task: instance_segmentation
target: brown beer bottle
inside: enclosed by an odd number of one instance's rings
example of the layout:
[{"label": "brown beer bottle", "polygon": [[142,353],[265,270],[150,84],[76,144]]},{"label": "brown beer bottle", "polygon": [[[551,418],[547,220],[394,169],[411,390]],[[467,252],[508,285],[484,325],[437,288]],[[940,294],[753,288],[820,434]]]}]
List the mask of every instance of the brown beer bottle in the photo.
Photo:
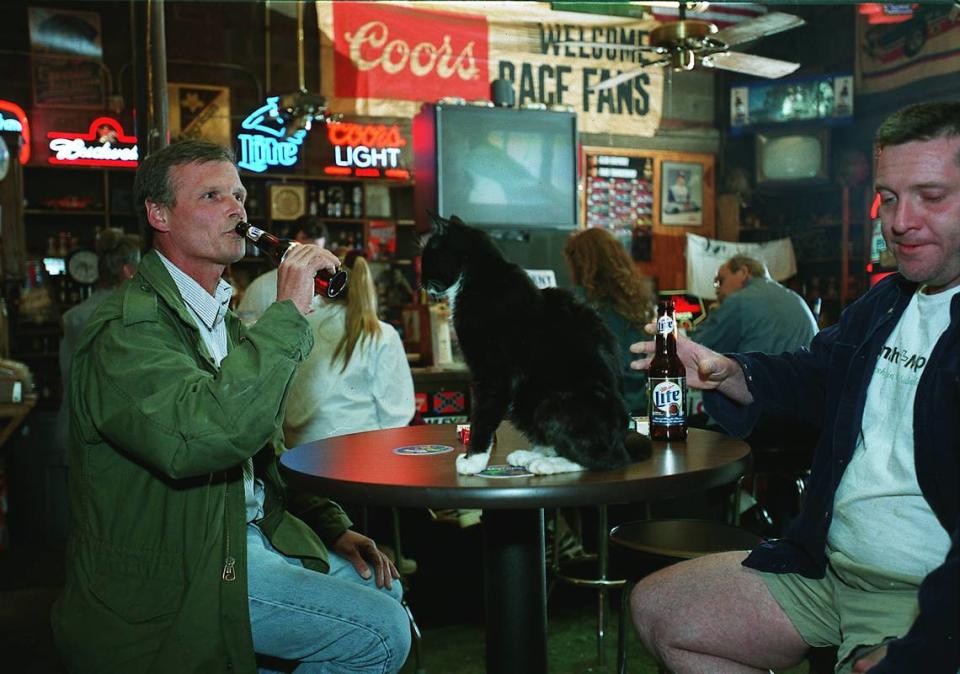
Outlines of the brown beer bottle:
[{"label": "brown beer bottle", "polygon": [[651,440],[665,441],[685,440],[687,435],[686,409],[687,395],[685,368],[677,353],[677,331],[673,300],[668,298],[659,300],[657,314],[655,352],[648,373],[649,422]]},{"label": "brown beer bottle", "polygon": [[[236,226],[235,231],[257,246],[259,250],[269,257],[278,267],[289,248],[298,243],[289,239],[283,239],[241,220]],[[324,270],[319,271],[315,278],[315,288],[316,292],[330,298],[338,297],[345,289],[347,284],[347,272],[341,268],[332,274]]]}]

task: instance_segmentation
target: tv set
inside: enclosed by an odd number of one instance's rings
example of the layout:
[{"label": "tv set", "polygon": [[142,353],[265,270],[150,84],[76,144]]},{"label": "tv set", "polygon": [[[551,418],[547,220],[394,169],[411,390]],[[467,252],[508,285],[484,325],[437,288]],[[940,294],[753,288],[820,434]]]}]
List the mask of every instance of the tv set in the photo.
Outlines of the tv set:
[{"label": "tv set", "polygon": [[577,194],[577,163],[578,141],[575,112],[437,104],[426,105],[414,119],[413,128],[416,178],[415,195],[416,221],[426,227],[426,209],[447,217],[454,213],[469,224],[485,228],[542,229],[575,229],[578,221]]},{"label": "tv set", "polygon": [[758,185],[772,184],[809,183],[826,182],[829,178],[829,156],[830,150],[829,131],[825,129],[813,129],[756,133],[756,181]]}]

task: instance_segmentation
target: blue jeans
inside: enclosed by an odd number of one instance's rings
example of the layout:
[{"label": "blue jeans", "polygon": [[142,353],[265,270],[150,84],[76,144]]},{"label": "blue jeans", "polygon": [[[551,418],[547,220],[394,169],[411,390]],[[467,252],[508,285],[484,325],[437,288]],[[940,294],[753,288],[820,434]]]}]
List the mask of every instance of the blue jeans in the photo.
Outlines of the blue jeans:
[{"label": "blue jeans", "polygon": [[364,580],[348,561],[330,552],[330,574],[323,574],[304,568],[299,560],[284,556],[274,549],[258,527],[249,523],[247,529],[249,610],[255,651],[259,654],[299,663],[295,670],[299,674],[358,673],[362,674],[397,672],[405,662],[411,643],[410,621],[400,602],[402,591],[400,581],[394,580],[390,591],[377,588],[373,579]]}]

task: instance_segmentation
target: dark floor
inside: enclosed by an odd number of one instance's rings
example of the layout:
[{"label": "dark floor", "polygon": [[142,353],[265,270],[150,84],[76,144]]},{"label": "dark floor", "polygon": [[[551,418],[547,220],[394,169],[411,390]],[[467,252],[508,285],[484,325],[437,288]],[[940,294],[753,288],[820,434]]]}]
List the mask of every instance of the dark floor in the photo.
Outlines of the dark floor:
[{"label": "dark floor", "polygon": [[[423,632],[419,671],[412,656],[402,674],[480,674],[484,672],[484,642],[481,573],[479,565],[481,525],[465,529],[433,522],[425,512],[403,513],[405,553],[416,558],[420,567],[409,579],[408,598]],[[5,662],[29,663],[25,670],[35,674],[64,672],[53,646],[49,625],[49,609],[61,587],[63,575],[62,554],[40,544],[14,545],[0,553],[0,652]],[[548,641],[550,672],[556,674],[606,673],[615,671],[617,624],[615,611],[610,617],[604,645],[605,665],[599,665],[596,635],[596,594],[591,590],[556,584],[550,594],[548,613]],[[657,673],[656,663],[641,647],[632,631],[628,639],[630,671],[635,674]],[[806,665],[789,670],[792,674],[807,674]],[[618,594],[611,594],[612,607],[618,606]]]}]

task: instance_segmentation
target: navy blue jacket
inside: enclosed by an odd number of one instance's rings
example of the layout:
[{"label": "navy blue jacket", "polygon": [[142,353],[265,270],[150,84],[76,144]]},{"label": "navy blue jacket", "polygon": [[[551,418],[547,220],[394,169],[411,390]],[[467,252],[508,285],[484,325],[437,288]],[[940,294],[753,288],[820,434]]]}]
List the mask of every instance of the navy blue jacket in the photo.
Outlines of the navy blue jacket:
[{"label": "navy blue jacket", "polygon": [[[765,542],[744,561],[745,566],[776,573],[797,573],[812,578],[823,578],[826,565],[825,547],[837,487],[855,449],[868,388],[880,350],[899,320],[917,287],[897,274],[887,278],[843,311],[838,324],[819,332],[809,348],[773,357],[757,353],[732,355],[740,362],[756,402],[744,407],[713,391],[703,396],[707,410],[729,433],[745,438],[763,413],[791,414],[820,428],[821,432],[815,452],[803,510],[782,539]],[[960,299],[960,294],[952,299],[950,325],[935,346],[918,384],[914,408],[915,465],[922,494],[951,538],[952,545],[943,564],[925,577],[919,592],[920,612],[908,634],[890,644],[886,658],[871,674],[911,671],[943,672],[956,672],[960,666],[960,562],[960,504]]]}]

